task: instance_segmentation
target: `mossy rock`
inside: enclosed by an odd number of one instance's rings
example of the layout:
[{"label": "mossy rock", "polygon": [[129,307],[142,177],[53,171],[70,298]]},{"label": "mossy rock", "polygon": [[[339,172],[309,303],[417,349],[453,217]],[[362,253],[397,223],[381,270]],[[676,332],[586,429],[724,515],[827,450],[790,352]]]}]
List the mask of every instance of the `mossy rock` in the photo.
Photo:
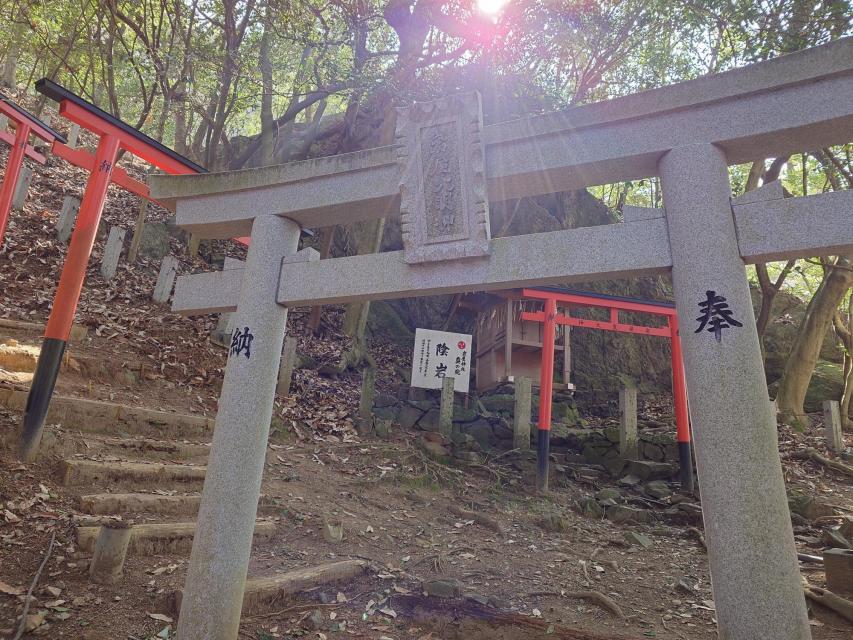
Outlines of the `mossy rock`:
[{"label": "mossy rock", "polygon": [[514,411],[515,399],[513,395],[509,394],[494,394],[492,395],[484,396],[479,400],[487,411],[494,412],[512,413]]},{"label": "mossy rock", "polygon": [[383,301],[375,301],[370,304],[367,326],[370,335],[375,339],[386,340],[405,348],[410,349],[414,343],[414,335],[397,313],[389,304]]},{"label": "mossy rock", "polygon": [[641,432],[639,435],[639,439],[644,442],[648,442],[660,445],[669,445],[676,442],[676,438],[674,434],[660,433],[645,433]]},{"label": "mossy rock", "polygon": [[620,440],[620,432],[618,428],[614,427],[604,428],[604,435],[609,442],[613,443],[618,444]]},{"label": "mossy rock", "polygon": [[553,416],[555,419],[559,419],[568,426],[574,426],[580,424],[582,420],[580,413],[576,406],[572,403],[560,403],[554,405],[553,412]]},{"label": "mossy rock", "polygon": [[570,524],[568,519],[557,513],[549,513],[542,516],[537,523],[541,528],[548,532],[555,533],[564,533],[570,529]]},{"label": "mossy rock", "polygon": [[465,407],[457,404],[454,408],[453,417],[453,422],[464,423],[472,422],[478,419],[479,415],[476,409],[472,407],[465,408]]},{"label": "mossy rock", "polygon": [[820,359],[817,363],[807,391],[804,406],[806,412],[822,412],[822,404],[824,400],[840,399],[843,391],[843,371],[840,365]]},{"label": "mossy rock", "polygon": [[298,370],[313,370],[317,369],[319,365],[316,359],[307,354],[301,354],[297,353],[294,368]]}]

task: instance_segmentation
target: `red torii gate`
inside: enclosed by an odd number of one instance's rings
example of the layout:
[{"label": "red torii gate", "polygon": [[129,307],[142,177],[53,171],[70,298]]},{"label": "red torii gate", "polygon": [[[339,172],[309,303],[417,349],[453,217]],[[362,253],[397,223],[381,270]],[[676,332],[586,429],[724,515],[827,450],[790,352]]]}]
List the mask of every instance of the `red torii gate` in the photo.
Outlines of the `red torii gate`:
[{"label": "red torii gate", "polygon": [[[522,298],[543,300],[544,310],[540,312],[524,312],[521,317],[525,320],[543,323],[543,338],[540,386],[540,403],[537,439],[537,481],[540,491],[547,490],[553,389],[555,333],[557,324],[652,336],[667,337],[671,340],[672,383],[682,488],[693,492],[693,469],[691,451],[689,418],[686,385],[675,305],[608,296],[597,296],[593,294],[569,292],[553,289],[544,288],[540,289],[523,289]],[[665,317],[667,321],[666,326],[656,327],[623,323],[618,320],[620,311],[645,313]],[[610,311],[609,321],[604,321],[572,317],[567,314],[557,314],[557,303],[562,307],[604,308]]]},{"label": "red torii gate", "polygon": [[27,401],[20,447],[21,459],[27,461],[33,457],[40,441],[44,422],[57,378],[76,310],[110,182],[115,183],[145,198],[149,198],[148,186],[131,178],[122,170],[114,166],[121,149],[144,160],[169,174],[189,174],[207,172],[203,168],[61,86],[47,79],[41,79],[34,85],[39,92],[59,103],[59,114],[98,136],[99,142],[95,155],[71,148],[57,140],[52,141],[54,154],[90,172],[49,318]]},{"label": "red torii gate", "polygon": [[0,131],[0,139],[11,146],[0,191],[0,248],[2,246],[14,192],[18,182],[24,158],[27,157],[40,164],[45,164],[46,158],[29,143],[30,133],[50,144],[55,142],[66,143],[65,138],[37,117],[5,97],[0,97],[0,114],[5,115],[15,126],[15,134],[5,131]]}]

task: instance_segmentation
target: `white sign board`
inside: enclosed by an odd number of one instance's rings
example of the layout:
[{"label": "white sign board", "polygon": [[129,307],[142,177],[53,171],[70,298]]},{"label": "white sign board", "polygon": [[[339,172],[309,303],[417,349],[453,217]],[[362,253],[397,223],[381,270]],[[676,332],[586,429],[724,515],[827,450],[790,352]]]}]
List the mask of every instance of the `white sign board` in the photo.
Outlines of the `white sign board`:
[{"label": "white sign board", "polygon": [[412,367],[411,386],[429,389],[442,389],[443,377],[454,377],[454,391],[467,393],[469,389],[472,335],[452,333],[418,328],[416,332]]}]

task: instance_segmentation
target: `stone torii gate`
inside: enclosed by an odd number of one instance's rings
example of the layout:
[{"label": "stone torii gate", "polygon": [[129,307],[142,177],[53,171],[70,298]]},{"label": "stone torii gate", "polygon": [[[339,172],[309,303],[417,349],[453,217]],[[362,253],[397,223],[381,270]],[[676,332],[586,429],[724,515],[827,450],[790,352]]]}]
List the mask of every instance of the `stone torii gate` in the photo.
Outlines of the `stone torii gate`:
[{"label": "stone torii gate", "polygon": [[[719,635],[725,640],[808,639],[810,634],[778,451],[775,419],[769,402],[745,268],[748,263],[853,251],[853,191],[786,199],[773,184],[732,201],[727,165],[853,141],[853,40],[846,39],[761,64],[567,111],[483,126],[477,96],[465,95],[414,106],[399,113],[396,145],[351,154],[247,171],[184,177],[151,177],[152,196],[175,207],[178,225],[205,238],[252,237],[244,268],[180,278],[173,307],[182,313],[237,312],[178,627],[179,639],[236,639],[287,313],[289,307],[671,273],[682,342]],[[647,210],[623,223],[490,240],[487,202],[648,177],[660,176],[666,210]],[[321,227],[395,215],[400,207],[405,250],[319,261],[314,250],[296,252],[300,227]]]}]

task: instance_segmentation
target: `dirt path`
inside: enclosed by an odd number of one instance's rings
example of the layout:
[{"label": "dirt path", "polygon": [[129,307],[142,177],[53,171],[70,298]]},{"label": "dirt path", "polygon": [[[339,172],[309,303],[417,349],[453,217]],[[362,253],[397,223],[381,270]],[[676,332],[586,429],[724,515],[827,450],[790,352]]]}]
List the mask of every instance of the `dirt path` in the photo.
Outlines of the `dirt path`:
[{"label": "dirt path", "polygon": [[[262,639],[279,637],[450,638],[701,638],[715,638],[714,614],[704,550],[688,528],[660,523],[620,525],[578,514],[576,504],[602,487],[558,477],[553,494],[545,498],[530,495],[534,465],[524,457],[486,466],[446,467],[426,457],[407,433],[396,432],[391,441],[332,443],[279,440],[270,444],[264,483],[263,511],[275,524],[274,537],[256,542],[249,576],[262,576],[347,558],[367,559],[370,571],[353,581],[311,589],[260,613],[244,615],[241,637]],[[130,555],[122,582],[112,588],[87,582],[87,555],[77,552],[72,516],[81,522],[77,499],[93,487],[59,485],[56,458],[25,468],[5,454],[0,462],[1,499],[18,520],[0,523],[0,581],[17,588],[28,586],[55,526],[60,542],[46,568],[33,610],[49,612],[36,636],[91,639],[168,637],[169,618],[174,618],[172,593],[182,585],[189,552]],[[137,452],[80,434],[89,444],[68,444],[66,453],[75,459],[101,461],[138,459]],[[835,617],[822,611],[814,621],[815,639],[842,639],[850,631]],[[0,633],[9,638],[21,598],[0,593]],[[621,610],[622,618],[593,601],[572,596],[590,590],[604,595]],[[322,535],[325,523],[342,524],[342,542],[328,542]],[[11,434],[20,416],[3,411],[0,422],[3,435]],[[652,542],[648,548],[627,542],[626,533],[641,534]],[[164,519],[142,513],[131,516],[138,523]],[[134,490],[161,493],[164,487],[148,484]],[[168,463],[183,462],[172,453],[160,452]],[[460,508],[477,515],[464,518]]]}]

